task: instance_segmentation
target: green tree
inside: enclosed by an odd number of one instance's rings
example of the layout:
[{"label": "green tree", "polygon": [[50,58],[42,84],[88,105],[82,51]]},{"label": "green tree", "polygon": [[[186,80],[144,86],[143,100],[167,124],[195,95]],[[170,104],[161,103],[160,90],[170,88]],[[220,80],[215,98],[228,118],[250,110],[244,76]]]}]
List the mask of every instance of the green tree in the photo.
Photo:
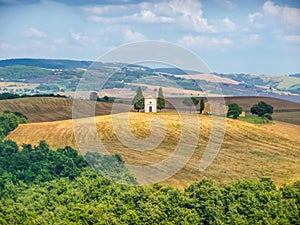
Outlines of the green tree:
[{"label": "green tree", "polygon": [[201,98],[200,105],[200,114],[202,114],[202,113],[205,108],[204,100],[205,99]]},{"label": "green tree", "polygon": [[157,107],[160,111],[165,108],[165,98],[164,98],[162,89],[160,86],[159,90],[158,95]]},{"label": "green tree", "polygon": [[198,105],[199,101],[197,98],[193,97],[191,97],[192,103],[193,101],[194,106]]},{"label": "green tree", "polygon": [[133,100],[134,108],[139,112],[140,110],[144,108],[144,96],[143,96],[141,87],[138,87],[136,94],[136,95]]},{"label": "green tree", "polygon": [[194,104],[194,103],[191,98],[186,98],[183,100],[183,104],[189,107],[190,111],[191,114],[191,108]]},{"label": "green tree", "polygon": [[272,114],[273,112],[273,106],[262,101],[257,104],[253,105],[250,110],[252,114],[255,114],[259,116],[262,116],[267,113]]},{"label": "green tree", "polygon": [[242,112],[242,107],[235,103],[231,103],[233,104],[229,104],[228,107],[227,117],[232,117],[233,119],[237,119],[238,117]]}]

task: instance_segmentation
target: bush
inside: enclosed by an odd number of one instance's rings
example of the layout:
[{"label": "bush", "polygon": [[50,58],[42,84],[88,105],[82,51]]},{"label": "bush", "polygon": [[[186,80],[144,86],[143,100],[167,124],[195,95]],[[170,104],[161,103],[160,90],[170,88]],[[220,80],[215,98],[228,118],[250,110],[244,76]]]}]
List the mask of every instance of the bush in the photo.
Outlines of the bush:
[{"label": "bush", "polygon": [[237,119],[242,112],[242,107],[235,103],[231,103],[233,104],[229,104],[228,107],[227,117],[232,117],[233,119]]},{"label": "bush", "polygon": [[269,113],[265,113],[262,117],[263,119],[272,120],[273,120],[272,115]]}]

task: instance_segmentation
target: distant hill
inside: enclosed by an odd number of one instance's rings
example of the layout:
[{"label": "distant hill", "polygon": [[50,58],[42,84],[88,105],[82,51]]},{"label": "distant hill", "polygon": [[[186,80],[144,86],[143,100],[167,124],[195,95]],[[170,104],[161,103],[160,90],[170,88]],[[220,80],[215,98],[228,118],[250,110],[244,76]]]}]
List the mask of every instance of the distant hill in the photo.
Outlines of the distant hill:
[{"label": "distant hill", "polygon": [[17,59],[12,59],[0,60],[0,67],[12,66],[13,65],[33,66],[42,68],[55,69],[69,69],[84,68],[88,68],[92,63],[92,61],[80,61],[76,60],[56,59],[41,59],[23,58],[19,58]]},{"label": "distant hill", "polygon": [[298,74],[291,74],[288,76],[300,78],[300,73],[296,73]]},{"label": "distant hill", "polygon": [[[103,87],[105,89],[127,88],[136,89],[136,82],[146,89],[148,85],[154,85],[166,87],[171,86],[165,80],[171,81],[175,86],[179,86],[185,90],[199,91],[206,90],[211,94],[217,94],[216,87],[216,81],[221,88],[224,95],[246,96],[253,95],[266,95],[285,98],[290,98],[296,101],[300,102],[297,97],[300,99],[300,74],[293,74],[286,76],[270,76],[251,74],[234,74],[212,73],[213,75],[178,68],[151,68],[146,66],[135,64],[114,63],[116,62],[107,63],[87,61],[60,59],[40,59],[22,58],[20,59],[12,59],[0,60],[0,75],[1,81],[11,82],[29,82],[42,84],[36,89],[27,91],[21,90],[16,94],[27,94],[32,91],[36,92],[58,93],[59,91],[68,92],[74,92],[80,80],[83,74],[93,74],[91,81],[92,82],[84,86],[90,90],[96,90],[97,84],[97,77],[109,76],[109,79]],[[91,69],[86,73],[83,69]],[[186,76],[186,74],[191,74],[191,76]]]}]

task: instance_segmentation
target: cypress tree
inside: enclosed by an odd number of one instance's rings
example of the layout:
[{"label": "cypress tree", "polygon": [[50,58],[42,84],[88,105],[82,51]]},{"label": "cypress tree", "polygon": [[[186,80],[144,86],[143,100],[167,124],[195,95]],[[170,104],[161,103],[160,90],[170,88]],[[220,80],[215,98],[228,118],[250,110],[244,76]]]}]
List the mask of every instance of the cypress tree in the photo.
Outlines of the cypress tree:
[{"label": "cypress tree", "polygon": [[200,114],[202,114],[202,113],[205,108],[204,100],[205,99],[201,98],[200,105]]},{"label": "cypress tree", "polygon": [[165,98],[164,98],[162,89],[160,86],[159,90],[158,95],[157,107],[160,111],[165,108]]},{"label": "cypress tree", "polygon": [[141,87],[138,87],[136,94],[136,95],[133,100],[134,108],[139,112],[140,110],[144,108],[144,96],[143,96]]}]

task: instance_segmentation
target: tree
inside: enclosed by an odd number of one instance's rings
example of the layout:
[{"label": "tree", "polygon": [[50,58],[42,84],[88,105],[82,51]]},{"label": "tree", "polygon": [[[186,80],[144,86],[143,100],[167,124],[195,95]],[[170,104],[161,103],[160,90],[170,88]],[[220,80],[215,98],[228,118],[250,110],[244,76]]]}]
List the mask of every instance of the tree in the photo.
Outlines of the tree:
[{"label": "tree", "polygon": [[255,114],[259,116],[262,116],[267,113],[272,114],[273,112],[273,106],[262,101],[257,104],[253,105],[250,110],[252,114]]},{"label": "tree", "polygon": [[163,95],[162,89],[160,86],[159,90],[158,95],[157,107],[160,111],[165,108],[165,99]]},{"label": "tree", "polygon": [[228,107],[227,117],[231,117],[231,115],[233,119],[237,119],[238,117],[242,112],[242,107],[235,103],[231,103],[233,104],[229,104]]},{"label": "tree", "polygon": [[141,87],[138,87],[136,94],[136,95],[133,100],[134,108],[139,112],[140,110],[144,108],[144,96],[143,96]]},{"label": "tree", "polygon": [[201,98],[200,105],[200,113],[201,115],[205,107],[204,100],[205,99]]},{"label": "tree", "polygon": [[186,98],[183,100],[183,104],[189,107],[190,109],[190,114],[191,112],[191,108],[193,104],[194,106],[194,104],[191,98]]},{"label": "tree", "polygon": [[197,98],[193,97],[191,97],[191,99],[192,101],[195,106],[198,105],[199,101]]},{"label": "tree", "polygon": [[104,96],[103,98],[105,102],[108,102],[109,98],[108,96]]}]

